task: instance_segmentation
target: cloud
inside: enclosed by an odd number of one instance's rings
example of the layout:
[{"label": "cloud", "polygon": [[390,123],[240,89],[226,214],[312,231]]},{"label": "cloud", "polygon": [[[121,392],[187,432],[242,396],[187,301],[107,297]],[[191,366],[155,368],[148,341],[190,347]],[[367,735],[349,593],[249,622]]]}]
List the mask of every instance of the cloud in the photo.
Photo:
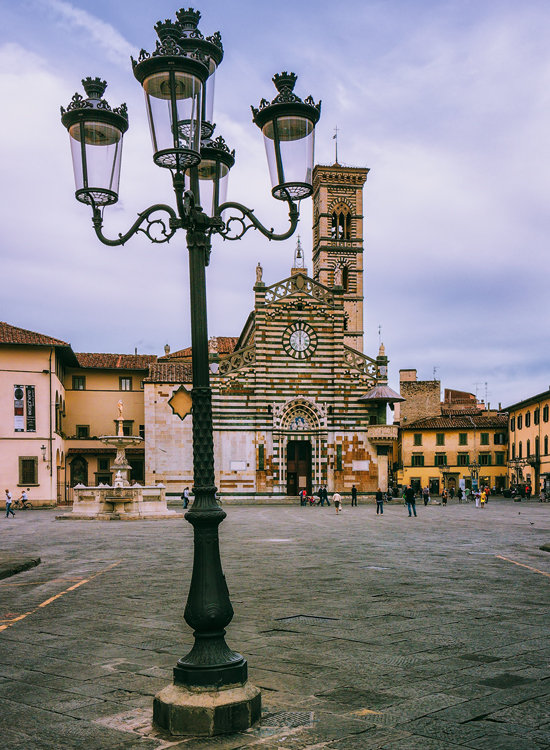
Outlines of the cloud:
[{"label": "cloud", "polygon": [[82,9],[62,0],[41,0],[46,6],[62,24],[67,27],[84,33],[91,44],[103,49],[109,60],[113,63],[127,69],[130,55],[136,56],[138,51],[111,25]]}]

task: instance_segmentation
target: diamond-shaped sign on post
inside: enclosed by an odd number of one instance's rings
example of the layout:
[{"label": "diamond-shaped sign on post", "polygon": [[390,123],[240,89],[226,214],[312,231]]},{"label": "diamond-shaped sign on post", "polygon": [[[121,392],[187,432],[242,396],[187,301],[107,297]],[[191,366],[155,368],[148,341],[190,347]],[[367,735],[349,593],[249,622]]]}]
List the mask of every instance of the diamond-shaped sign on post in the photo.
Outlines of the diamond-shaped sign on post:
[{"label": "diamond-shaped sign on post", "polygon": [[168,402],[174,414],[179,416],[182,421],[192,410],[192,397],[190,392],[182,385],[181,385],[178,390],[174,392]]}]

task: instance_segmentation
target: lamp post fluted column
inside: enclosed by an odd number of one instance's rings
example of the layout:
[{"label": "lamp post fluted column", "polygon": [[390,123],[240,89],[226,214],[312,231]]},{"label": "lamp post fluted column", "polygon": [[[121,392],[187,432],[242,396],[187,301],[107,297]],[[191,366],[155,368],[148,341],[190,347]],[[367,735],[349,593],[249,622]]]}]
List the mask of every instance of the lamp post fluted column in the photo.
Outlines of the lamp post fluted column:
[{"label": "lamp post fluted column", "polygon": [[174,683],[192,688],[218,688],[232,684],[244,684],[247,679],[247,662],[241,655],[231,650],[225,642],[225,629],[234,616],[221,563],[218,529],[226,514],[216,502],[212,408],[212,398],[210,385],[205,270],[210,252],[210,237],[205,229],[208,225],[208,217],[195,209],[195,226],[187,230],[187,245],[189,254],[193,385],[192,393],[193,413],[193,436],[194,502],[185,517],[192,524],[194,531],[194,557],[192,577],[184,617],[189,626],[194,629],[195,644],[192,650],[179,660],[174,670]]}]

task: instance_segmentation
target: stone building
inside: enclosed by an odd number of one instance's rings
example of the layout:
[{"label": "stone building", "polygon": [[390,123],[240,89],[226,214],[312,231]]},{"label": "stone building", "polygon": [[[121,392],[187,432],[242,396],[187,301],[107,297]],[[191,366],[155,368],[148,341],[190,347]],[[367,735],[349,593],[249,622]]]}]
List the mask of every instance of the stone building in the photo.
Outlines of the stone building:
[{"label": "stone building", "polygon": [[[111,466],[115,457],[115,450],[104,445],[97,439],[102,435],[114,434],[118,400],[123,400],[125,417],[124,430],[126,434],[141,435],[144,427],[143,381],[157,356],[75,353],[67,342],[0,322],[0,439],[2,443],[0,454],[0,477],[15,499],[25,488],[34,506],[63,504],[71,500],[71,487],[78,483],[95,485],[112,481]],[[133,468],[132,479],[143,482],[145,460],[143,448],[128,450]]]},{"label": "stone building", "polygon": [[29,498],[34,505],[54,505],[60,497],[63,484],[59,471],[65,461],[65,445],[62,437],[63,419],[66,411],[65,372],[67,367],[78,367],[78,362],[69,344],[55,338],[16,327],[2,322],[0,326],[0,474],[4,489],[8,488],[14,500],[19,497],[23,489],[28,490]]},{"label": "stone building", "polygon": [[[145,424],[143,386],[145,378],[149,375],[149,368],[158,358],[153,355],[130,355],[95,353],[76,353],[77,367],[66,367],[65,378],[66,408],[62,434],[64,438],[66,460],[60,469],[67,488],[71,488],[78,484],[97,486],[101,483],[111,484],[113,477],[111,468],[115,455],[114,449],[101,443],[98,438],[103,435],[115,435],[117,428],[117,404],[121,399],[124,409],[123,434],[144,437]],[[127,454],[132,468],[131,479],[143,484],[145,472],[145,456],[144,447],[127,448]]]},{"label": "stone building", "polygon": [[531,486],[533,493],[537,494],[543,492],[550,495],[550,389],[507,407],[504,411],[508,413],[510,441],[508,460],[508,468],[510,485],[523,487],[527,485]]},{"label": "stone building", "polygon": [[[386,405],[400,397],[387,388],[387,360],[383,347],[375,359],[363,354],[363,241],[362,189],[369,170],[336,166],[314,168],[313,274],[308,276],[299,244],[289,278],[267,285],[263,279],[261,266],[257,268],[253,308],[231,353],[222,355],[217,345],[211,350],[216,480],[221,498],[232,501],[269,501],[296,496],[300,488],[314,493],[323,485],[348,493],[354,483],[360,493],[372,493],[388,483],[388,455],[398,430],[386,423]],[[181,421],[173,402],[192,389],[189,350],[159,358],[145,381],[146,483],[162,482],[170,493],[192,484],[191,414]]]},{"label": "stone building", "polygon": [[402,486],[411,485],[416,489],[428,486],[431,494],[438,495],[443,487],[455,490],[469,488],[477,484],[502,491],[507,485],[507,470],[508,420],[506,414],[489,408],[472,394],[451,389],[445,389],[445,400],[441,401],[441,384],[439,380],[417,381],[416,370],[400,370],[400,393],[406,400],[396,406],[395,420],[400,426],[395,468],[397,483]]}]

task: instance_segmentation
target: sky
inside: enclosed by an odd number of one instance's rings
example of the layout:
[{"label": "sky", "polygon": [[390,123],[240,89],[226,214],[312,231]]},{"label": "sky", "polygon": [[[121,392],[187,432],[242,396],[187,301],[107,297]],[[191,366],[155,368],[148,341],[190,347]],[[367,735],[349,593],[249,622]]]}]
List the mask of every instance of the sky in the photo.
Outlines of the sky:
[{"label": "sky", "polygon": [[[316,133],[316,164],[334,163],[334,130],[337,126],[339,163],[371,169],[364,189],[365,353],[375,357],[381,340],[390,360],[390,384],[398,391],[399,369],[417,369],[419,380],[440,379],[443,387],[469,391],[502,408],[550,387],[549,306],[547,289],[550,276],[550,4],[545,0],[341,0],[338,4],[324,0],[232,0],[202,0],[200,30],[206,35],[221,32],[225,55],[216,77],[215,129],[237,153],[227,197],[253,208],[261,222],[282,232],[288,224],[284,205],[272,199],[261,133],[252,122],[250,106],[274,97],[273,74],[290,69],[298,75],[296,94],[323,101]],[[188,261],[183,232],[165,245],[153,245],[139,235],[120,248],[102,246],[93,233],[90,209],[76,201],[68,136],[60,121],[60,106],[67,107],[82,78],[99,76],[109,82],[105,97],[112,107],[127,102],[130,126],[124,141],[119,203],[105,210],[105,233],[113,238],[127,230],[140,211],[155,203],[174,203],[169,172],[154,166],[142,91],[133,75],[129,57],[155,48],[155,22],[174,17],[179,5],[163,0],[76,0],[0,0],[0,83],[4,105],[0,126],[2,225],[0,257],[0,320],[69,342],[76,351],[161,354],[166,343],[174,351],[190,344]],[[238,336],[252,307],[256,263],[261,262],[267,285],[289,276],[296,239],[276,243],[251,230],[243,241],[230,243],[215,237],[208,275],[209,335]],[[312,209],[310,199],[302,201],[299,232],[311,273]]]}]

